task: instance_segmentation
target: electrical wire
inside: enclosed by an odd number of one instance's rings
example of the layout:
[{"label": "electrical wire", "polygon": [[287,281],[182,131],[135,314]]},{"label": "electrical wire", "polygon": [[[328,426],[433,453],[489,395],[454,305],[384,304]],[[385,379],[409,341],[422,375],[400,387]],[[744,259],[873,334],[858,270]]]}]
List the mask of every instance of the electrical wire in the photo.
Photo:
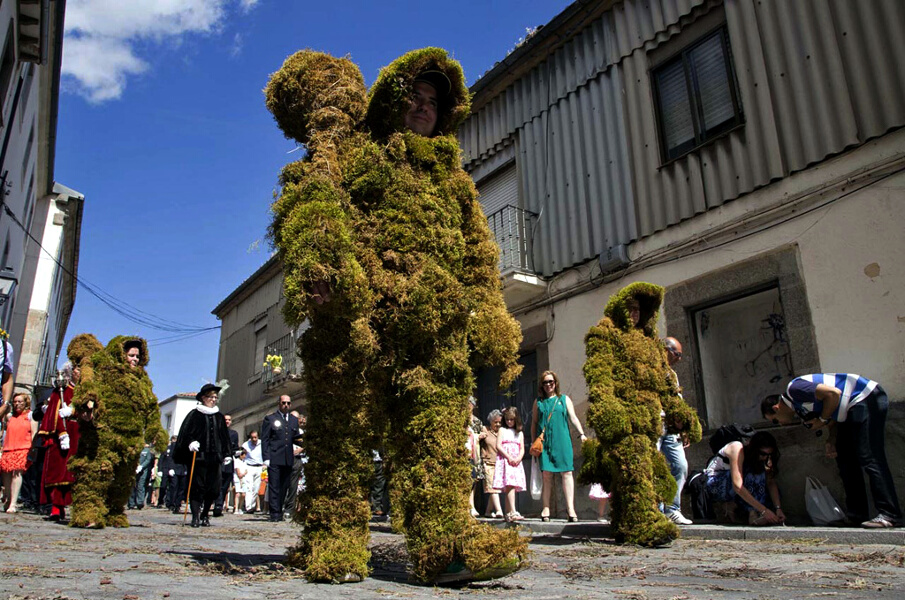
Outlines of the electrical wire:
[{"label": "electrical wire", "polygon": [[24,233],[30,239],[58,266],[89,294],[93,296],[110,309],[131,322],[150,328],[175,334],[166,338],[159,338],[162,342],[155,345],[172,343],[211,331],[219,329],[219,326],[205,327],[193,326],[163,318],[135,307],[119,299],[98,287],[80,278],[63,264],[50,252],[31,234],[5,202],[4,193],[0,197],[0,204],[3,210]]}]

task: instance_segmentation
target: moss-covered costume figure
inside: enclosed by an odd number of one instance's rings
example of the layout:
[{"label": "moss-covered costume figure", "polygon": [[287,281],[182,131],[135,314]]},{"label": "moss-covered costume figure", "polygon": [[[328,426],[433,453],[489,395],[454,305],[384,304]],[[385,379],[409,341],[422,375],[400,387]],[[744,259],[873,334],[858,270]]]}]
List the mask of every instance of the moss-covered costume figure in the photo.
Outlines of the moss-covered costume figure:
[{"label": "moss-covered costume figure", "polygon": [[[663,456],[657,449],[657,441],[661,434],[661,409],[668,432],[686,434],[693,444],[701,439],[701,427],[695,411],[683,401],[667,363],[664,347],[657,337],[656,326],[658,311],[663,298],[663,287],[639,281],[628,286],[610,298],[601,321],[590,329],[585,339],[587,356],[584,372],[589,390],[588,424],[595,429],[597,440],[588,441],[583,445],[584,462],[579,475],[582,483],[599,483],[612,493],[611,518],[617,541],[650,546],[662,545],[679,536],[679,528],[658,510],[658,503],[675,496],[676,485]],[[633,321],[631,308],[635,303],[638,316],[637,326]]]},{"label": "moss-covered costume figure", "polygon": [[[106,348],[95,351],[82,362],[82,381],[75,391],[72,404],[81,421],[80,437],[77,455],[70,459],[69,466],[75,477],[70,525],[77,527],[128,527],[129,523],[124,512],[134,481],[139,455],[146,441],[162,452],[166,445],[166,434],[160,425],[159,407],[149,378],[144,368],[148,361],[146,340],[130,336],[119,336],[110,341]],[[138,362],[133,368],[126,359],[130,348],[138,348]]]},{"label": "moss-covered costume figure", "polygon": [[[285,319],[292,325],[311,320],[301,342],[310,412],[306,437],[306,489],[299,517],[305,528],[298,546],[290,551],[290,561],[304,568],[310,580],[354,581],[368,574],[368,486],[373,473],[370,449],[386,446],[392,467],[391,492],[394,526],[405,533],[416,579],[434,581],[455,570],[481,577],[497,568],[515,568],[527,549],[514,531],[502,532],[477,523],[469,515],[470,470],[463,433],[469,418],[475,366],[500,365],[505,386],[520,372],[516,359],[521,337],[519,326],[507,313],[498,277],[498,251],[476,198],[475,186],[460,165],[460,151],[454,132],[469,112],[469,97],[460,65],[442,49],[428,48],[408,53],[383,69],[368,95],[359,69],[351,61],[308,50],[295,53],[271,79],[266,89],[267,104],[285,135],[307,146],[307,157],[283,169],[281,194],[273,206],[272,238],[284,262]],[[450,90],[438,90],[438,119],[433,136],[421,136],[404,127],[405,114],[415,106],[415,80],[438,71]]]}]

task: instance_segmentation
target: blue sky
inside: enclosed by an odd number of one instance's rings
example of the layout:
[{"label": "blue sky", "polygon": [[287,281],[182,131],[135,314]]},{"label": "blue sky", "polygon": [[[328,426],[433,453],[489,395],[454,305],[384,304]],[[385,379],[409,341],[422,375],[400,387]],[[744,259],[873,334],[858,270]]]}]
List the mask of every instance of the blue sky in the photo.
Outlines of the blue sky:
[{"label": "blue sky", "polygon": [[[264,106],[262,91],[268,77],[289,54],[306,47],[353,58],[370,86],[380,68],[408,50],[431,45],[444,47],[463,64],[469,84],[493,66],[532,28],[547,23],[570,3],[566,0],[461,0],[457,2],[250,0],[68,0],[55,179],[86,195],[79,268],[79,277],[147,313],[195,327],[219,326],[211,310],[269,257],[271,249],[265,237],[269,208],[280,167],[299,157],[292,142],[282,137]],[[170,334],[130,323],[80,288],[66,340],[81,332],[93,332],[104,343],[117,334],[137,334],[151,341],[150,372],[159,398],[194,390],[216,377],[219,330],[177,343],[160,344]]]}]

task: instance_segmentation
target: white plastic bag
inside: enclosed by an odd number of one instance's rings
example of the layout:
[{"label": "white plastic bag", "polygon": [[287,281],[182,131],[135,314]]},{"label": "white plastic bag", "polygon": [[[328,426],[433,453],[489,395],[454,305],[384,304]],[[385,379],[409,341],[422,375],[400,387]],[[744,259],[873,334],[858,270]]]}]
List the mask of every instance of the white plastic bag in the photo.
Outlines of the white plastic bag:
[{"label": "white plastic bag", "polygon": [[826,525],[839,522],[844,520],[846,516],[827,488],[817,479],[810,476],[806,478],[805,497],[806,509],[811,519],[815,525]]},{"label": "white plastic bag", "polygon": [[533,457],[532,462],[530,488],[531,496],[533,500],[540,500],[542,495],[542,488],[543,484],[541,472],[539,468],[539,458]]}]

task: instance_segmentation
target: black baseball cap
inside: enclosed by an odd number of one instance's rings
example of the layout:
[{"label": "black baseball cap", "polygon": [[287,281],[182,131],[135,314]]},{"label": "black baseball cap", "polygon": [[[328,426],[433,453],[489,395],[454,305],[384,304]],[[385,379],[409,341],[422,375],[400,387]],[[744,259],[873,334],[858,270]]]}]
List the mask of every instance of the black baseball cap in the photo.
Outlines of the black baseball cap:
[{"label": "black baseball cap", "polygon": [[415,77],[414,82],[424,82],[434,87],[437,92],[438,97],[445,98],[450,94],[451,88],[451,83],[447,75],[442,71],[435,69],[429,69],[422,72]]}]

